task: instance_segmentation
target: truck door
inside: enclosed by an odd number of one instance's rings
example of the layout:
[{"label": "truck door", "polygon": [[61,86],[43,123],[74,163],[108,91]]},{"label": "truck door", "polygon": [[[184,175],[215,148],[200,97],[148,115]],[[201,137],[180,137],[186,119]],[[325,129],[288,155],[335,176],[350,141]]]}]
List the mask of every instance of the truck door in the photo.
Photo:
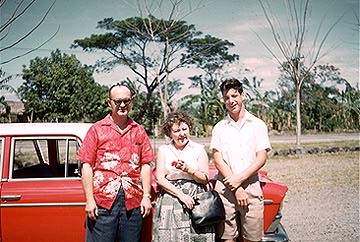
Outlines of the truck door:
[{"label": "truck door", "polygon": [[1,209],[0,218],[2,238],[2,242],[27,241],[47,242],[50,241],[84,241],[85,235],[85,214],[84,210],[85,200],[78,171],[78,164],[76,160],[76,153],[78,145],[78,141],[76,137],[66,136],[63,137],[44,136],[40,137],[15,137],[11,139],[11,144],[9,162],[7,166],[7,170],[3,172],[7,179],[2,179],[1,198]]}]

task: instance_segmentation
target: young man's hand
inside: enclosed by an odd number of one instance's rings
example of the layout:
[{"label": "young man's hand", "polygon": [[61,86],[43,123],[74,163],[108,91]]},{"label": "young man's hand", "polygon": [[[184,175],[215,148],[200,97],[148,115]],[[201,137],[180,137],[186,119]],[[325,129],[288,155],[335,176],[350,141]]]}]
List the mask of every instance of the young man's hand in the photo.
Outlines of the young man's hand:
[{"label": "young man's hand", "polygon": [[235,196],[238,204],[240,207],[245,208],[248,206],[249,202],[248,196],[245,190],[240,186],[235,192]]},{"label": "young man's hand", "polygon": [[240,176],[234,174],[230,176],[223,179],[223,181],[226,187],[228,187],[231,191],[235,192],[234,191],[239,188],[243,181]]}]

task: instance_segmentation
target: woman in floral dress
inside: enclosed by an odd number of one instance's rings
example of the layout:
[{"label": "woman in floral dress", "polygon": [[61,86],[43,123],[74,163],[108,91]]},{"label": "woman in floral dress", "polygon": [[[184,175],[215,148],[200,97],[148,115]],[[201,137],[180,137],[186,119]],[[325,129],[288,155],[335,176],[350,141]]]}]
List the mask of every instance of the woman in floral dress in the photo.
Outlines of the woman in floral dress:
[{"label": "woman in floral dress", "polygon": [[215,241],[215,231],[214,226],[210,226],[194,227],[191,222],[188,211],[192,209],[195,203],[193,196],[197,193],[202,192],[207,184],[209,171],[207,154],[203,146],[190,140],[189,138],[192,125],[192,121],[190,117],[184,113],[170,113],[166,119],[162,127],[162,132],[171,139],[171,143],[160,146],[158,150],[156,164],[156,176],[158,184],[161,188],[160,193],[155,210],[154,225],[154,242],[208,242]]}]

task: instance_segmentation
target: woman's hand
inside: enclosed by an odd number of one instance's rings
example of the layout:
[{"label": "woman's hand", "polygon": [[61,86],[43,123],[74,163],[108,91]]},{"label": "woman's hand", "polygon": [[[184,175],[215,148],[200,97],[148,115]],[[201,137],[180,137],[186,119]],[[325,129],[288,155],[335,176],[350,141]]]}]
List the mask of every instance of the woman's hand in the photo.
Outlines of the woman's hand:
[{"label": "woman's hand", "polygon": [[195,202],[193,198],[190,196],[183,193],[180,195],[178,196],[180,197],[178,197],[182,203],[186,205],[187,208],[191,210],[194,206]]},{"label": "woman's hand", "polygon": [[181,170],[185,172],[188,172],[189,170],[189,168],[185,162],[181,160],[178,160],[176,166],[175,166],[176,168]]}]

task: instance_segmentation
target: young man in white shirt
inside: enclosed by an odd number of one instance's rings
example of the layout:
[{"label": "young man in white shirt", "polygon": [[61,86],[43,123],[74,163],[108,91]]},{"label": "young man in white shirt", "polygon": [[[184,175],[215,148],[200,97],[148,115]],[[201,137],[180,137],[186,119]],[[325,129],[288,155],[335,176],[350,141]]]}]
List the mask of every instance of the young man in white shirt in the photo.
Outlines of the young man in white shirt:
[{"label": "young man in white shirt", "polygon": [[214,127],[210,147],[213,153],[215,164],[219,172],[215,188],[219,193],[223,201],[226,213],[226,220],[217,226],[217,236],[224,242],[235,242],[237,237],[241,236],[244,242],[255,241],[260,241],[263,234],[263,198],[258,175],[259,169],[264,166],[267,158],[267,152],[271,149],[269,140],[267,127],[264,122],[247,111],[243,103],[245,96],[242,85],[237,79],[228,79],[221,84],[220,88],[228,114],[225,118],[217,123]]}]

